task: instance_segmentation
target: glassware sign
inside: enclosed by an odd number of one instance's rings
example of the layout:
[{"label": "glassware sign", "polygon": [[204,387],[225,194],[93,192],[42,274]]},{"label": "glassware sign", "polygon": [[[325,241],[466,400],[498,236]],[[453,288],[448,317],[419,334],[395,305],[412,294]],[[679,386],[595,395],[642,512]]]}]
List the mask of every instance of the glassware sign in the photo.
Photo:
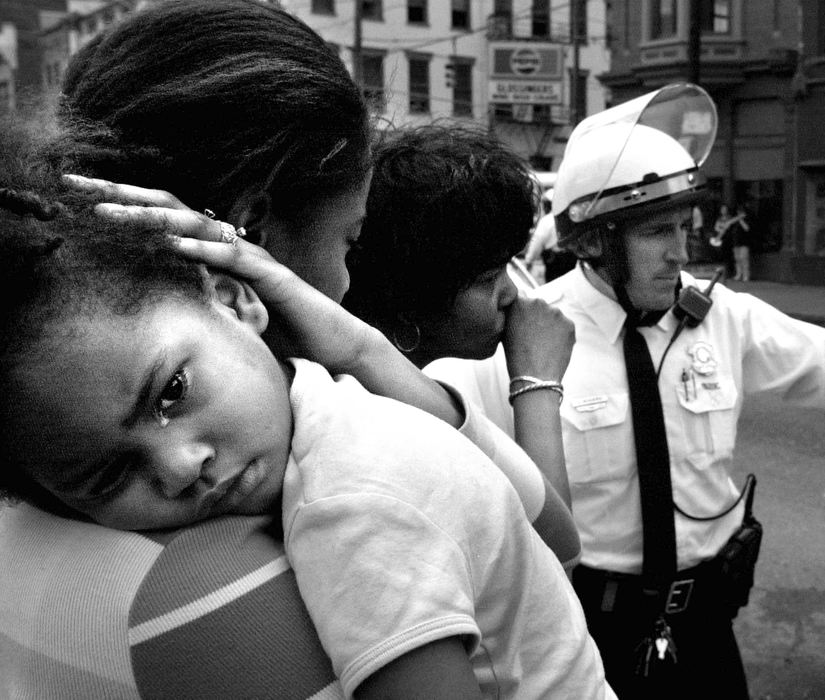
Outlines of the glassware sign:
[{"label": "glassware sign", "polygon": [[562,104],[563,51],[561,45],[544,42],[503,41],[490,43],[489,48],[489,96],[490,102],[502,104],[537,104],[554,105]]}]

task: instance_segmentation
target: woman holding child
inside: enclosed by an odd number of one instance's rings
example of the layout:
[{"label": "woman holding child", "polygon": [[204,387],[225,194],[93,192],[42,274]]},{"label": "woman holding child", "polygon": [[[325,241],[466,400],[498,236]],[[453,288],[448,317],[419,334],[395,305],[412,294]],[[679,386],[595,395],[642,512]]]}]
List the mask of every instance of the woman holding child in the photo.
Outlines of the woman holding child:
[{"label": "woman holding child", "polygon": [[[185,451],[172,437],[192,423],[177,411],[192,411],[201,392],[243,391],[234,407],[250,401],[241,379],[249,372],[271,370],[271,392],[259,402],[276,405],[303,370],[270,359],[258,337],[273,313],[299,322],[309,303],[315,328],[305,322],[289,340],[270,321],[269,346],[289,355],[309,351],[335,371],[350,370],[370,389],[398,385],[411,402],[459,424],[463,407],[372,334],[253,246],[183,240],[173,250],[230,270],[245,281],[217,275],[207,285],[196,267],[184,266],[168,279],[158,261],[177,258],[161,241],[139,241],[123,264],[116,251],[129,248],[119,237],[108,250],[99,228],[79,214],[41,227],[6,219],[3,247],[36,270],[46,291],[75,289],[77,294],[22,295],[7,302],[18,342],[43,353],[14,355],[24,345],[7,347],[3,365],[15,402],[4,407],[5,490],[27,502],[0,512],[4,594],[0,632],[2,682],[37,697],[340,697],[341,689],[310,625],[281,546],[277,511],[277,469],[263,477],[259,457],[240,456],[241,471],[218,470],[216,442],[205,445],[204,433],[239,443],[247,426],[263,427],[280,439],[266,449],[267,459],[286,468],[297,443],[284,444],[283,434],[298,430],[286,417],[223,416],[188,434]],[[197,206],[211,206],[258,241],[336,302],[347,287],[344,252],[357,237],[369,180],[364,106],[340,63],[311,31],[280,11],[242,0],[174,2],[144,13],[81,54],[67,80],[64,114],[90,118],[53,152],[86,172],[120,179],[134,165],[134,183],[169,188]],[[468,657],[477,629],[469,612],[448,635],[423,638],[349,683],[359,698],[378,696],[393,687],[397,697],[476,697],[492,680],[478,675],[479,651]],[[576,660],[547,664],[530,677],[559,688],[577,687],[577,697],[612,697],[558,561],[546,557],[531,528],[515,527],[536,557],[542,578],[553,601],[542,633],[555,638],[555,655],[572,654]],[[460,464],[476,464],[518,522],[516,494],[469,444],[412,411],[414,431],[395,444],[425,442],[432,430]],[[158,510],[111,508],[120,499],[123,478],[150,465],[155,475],[144,491],[193,506],[157,519]],[[136,400],[109,404],[117,390],[95,393],[96,366],[115,356],[102,378]],[[68,286],[52,286],[60,269],[71,270],[71,256],[109,274],[68,275]],[[161,71],[197,64],[195,73],[153,86],[146,65]],[[168,125],[167,140],[146,134],[147,114]],[[115,85],[124,90],[115,122],[104,120]],[[322,396],[332,396],[342,387],[324,374],[317,376]],[[214,140],[203,117],[223,102]],[[47,407],[57,420],[43,420],[46,440],[31,416]],[[176,123],[161,119],[189,102],[193,110]],[[180,48],[184,55],[159,52],[150,40]],[[130,274],[132,283],[113,301],[108,296]],[[191,212],[179,210],[167,220],[192,223]],[[178,105],[169,94],[178,87],[192,88]],[[149,460],[146,440],[169,459]],[[345,391],[370,404],[361,389],[345,382]],[[232,238],[215,221],[208,234]],[[151,355],[154,338],[165,343],[161,355]],[[291,65],[302,80],[281,80]],[[175,42],[164,40],[165,27],[176,27]],[[205,59],[221,67],[214,73],[202,70]],[[340,123],[336,106],[354,116]],[[262,100],[263,83],[278,85]],[[34,372],[19,357],[35,357]],[[232,54],[221,57],[219,46],[232,46]],[[292,511],[302,503],[291,489]],[[490,600],[512,600],[503,590]],[[263,102],[281,100],[271,113]],[[335,127],[322,119],[335,112]],[[289,112],[292,121],[272,121]],[[158,268],[155,282],[144,274]],[[150,528],[143,533],[114,530]]]}]

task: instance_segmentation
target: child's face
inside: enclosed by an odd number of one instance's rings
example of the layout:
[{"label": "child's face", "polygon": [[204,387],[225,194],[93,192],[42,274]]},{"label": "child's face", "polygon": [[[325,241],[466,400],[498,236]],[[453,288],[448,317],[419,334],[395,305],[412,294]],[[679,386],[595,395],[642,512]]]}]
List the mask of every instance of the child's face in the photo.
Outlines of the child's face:
[{"label": "child's face", "polygon": [[270,512],[280,490],[293,432],[287,374],[251,326],[239,320],[233,311],[216,302],[206,305],[167,298],[128,318],[103,311],[61,326],[59,339],[14,372],[10,388],[15,414],[13,458],[35,480],[67,505],[102,524],[119,529],[149,529],[179,526],[212,516],[230,513],[251,514]]}]

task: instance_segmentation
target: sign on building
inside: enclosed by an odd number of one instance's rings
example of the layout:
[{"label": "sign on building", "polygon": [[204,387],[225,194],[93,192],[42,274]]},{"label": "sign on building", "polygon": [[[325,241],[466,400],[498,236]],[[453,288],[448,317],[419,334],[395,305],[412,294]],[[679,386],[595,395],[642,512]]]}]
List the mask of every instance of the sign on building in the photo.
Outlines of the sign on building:
[{"label": "sign on building", "polygon": [[562,103],[563,52],[562,46],[546,42],[518,41],[490,42],[489,49],[489,98],[492,103],[506,104],[553,105]]}]

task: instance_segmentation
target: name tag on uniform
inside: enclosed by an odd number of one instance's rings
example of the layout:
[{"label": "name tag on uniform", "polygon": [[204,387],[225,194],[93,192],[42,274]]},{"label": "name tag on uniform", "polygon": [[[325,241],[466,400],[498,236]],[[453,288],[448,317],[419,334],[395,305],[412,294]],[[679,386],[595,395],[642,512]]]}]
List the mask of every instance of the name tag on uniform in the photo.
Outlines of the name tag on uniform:
[{"label": "name tag on uniform", "polygon": [[607,405],[608,397],[605,395],[596,395],[598,396],[584,397],[570,401],[574,409],[579,412],[590,412],[602,409]]}]

